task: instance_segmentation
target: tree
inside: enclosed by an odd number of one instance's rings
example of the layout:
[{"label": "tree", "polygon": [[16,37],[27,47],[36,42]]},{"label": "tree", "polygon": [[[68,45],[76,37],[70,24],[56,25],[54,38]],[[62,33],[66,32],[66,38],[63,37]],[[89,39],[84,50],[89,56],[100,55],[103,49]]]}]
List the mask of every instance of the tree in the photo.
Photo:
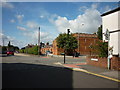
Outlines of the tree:
[{"label": "tree", "polygon": [[14,51],[18,51],[19,49],[19,47],[15,46],[14,47]]},{"label": "tree", "polygon": [[[59,34],[59,35],[56,40],[57,42],[58,49],[59,48],[63,48],[66,52],[67,54],[71,54],[73,50],[74,50],[78,47],[77,40],[75,37],[74,38],[72,34],[69,35],[65,33],[63,34]],[[68,51],[69,51],[69,52],[68,53]],[[71,52],[70,53],[70,51],[71,51]]]},{"label": "tree", "polygon": [[6,46],[2,46],[2,52],[3,52],[7,51],[7,47]]},{"label": "tree", "polygon": [[10,42],[9,40],[8,47],[12,46],[11,45]]},{"label": "tree", "polygon": [[107,57],[108,55],[108,43],[106,42],[98,41],[97,44],[92,46],[93,52],[93,53],[97,53],[99,56],[100,57]]},{"label": "tree", "polygon": [[26,48],[24,47],[19,50],[21,53],[26,53],[31,54],[38,55],[38,46],[36,45],[37,46]]},{"label": "tree", "polygon": [[34,55],[38,55],[38,46],[34,46],[32,49],[32,51]]},{"label": "tree", "polygon": [[49,45],[49,42],[47,42],[46,45]]},{"label": "tree", "polygon": [[99,27],[98,28],[97,34],[99,39],[102,40],[102,25]]},{"label": "tree", "polygon": [[40,48],[44,47],[45,45],[45,43],[41,42],[40,43]]}]

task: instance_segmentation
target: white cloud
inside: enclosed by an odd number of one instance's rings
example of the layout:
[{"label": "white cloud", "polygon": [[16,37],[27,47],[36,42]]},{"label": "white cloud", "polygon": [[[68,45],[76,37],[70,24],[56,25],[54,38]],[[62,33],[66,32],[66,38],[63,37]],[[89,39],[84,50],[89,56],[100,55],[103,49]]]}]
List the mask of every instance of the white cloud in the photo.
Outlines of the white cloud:
[{"label": "white cloud", "polygon": [[7,45],[9,41],[13,41],[15,39],[9,36],[7,36],[2,33],[0,33],[0,37],[1,41],[0,40],[0,45],[3,45],[3,39],[4,41],[4,45]]},{"label": "white cloud", "polygon": [[38,28],[39,24],[35,22],[29,21],[26,23],[27,27],[28,27],[32,29]]},{"label": "white cloud", "polygon": [[[97,29],[101,24],[101,18],[100,14],[101,16],[100,12],[96,9],[97,7],[97,3],[95,6],[95,4],[91,6],[91,8],[86,9],[84,13],[85,14],[79,15],[78,14],[77,18],[73,20],[69,20],[65,17],[58,16],[56,20],[53,20],[53,23],[57,28],[59,32],[66,32],[69,27],[71,30],[71,32],[76,33],[76,32],[85,33],[93,33],[97,31]],[[85,23],[84,24],[84,25],[81,24]]]},{"label": "white cloud", "polygon": [[6,8],[10,8],[13,9],[14,7],[14,5],[8,2],[0,2],[0,7]]},{"label": "white cloud", "polygon": [[4,45],[7,46],[9,41],[10,41],[12,45],[20,47],[20,48],[26,46],[27,44],[28,43],[18,40],[17,40],[14,38],[6,35],[2,33],[0,33],[0,45],[3,45],[3,39],[4,41]]},{"label": "white cloud", "polygon": [[11,23],[15,23],[15,20],[13,19],[10,20]]},{"label": "white cloud", "polygon": [[[32,38],[32,39],[36,39],[37,41],[38,37],[38,30],[36,30],[32,32],[31,31],[25,32],[24,35]],[[48,36],[48,33],[46,32],[40,32],[40,36],[42,39]]]},{"label": "white cloud", "polygon": [[[23,35],[31,39],[31,41],[27,43],[35,43],[33,44],[38,43],[38,30],[33,30],[35,31],[28,31],[23,33]],[[52,43],[53,37],[47,32],[40,32],[40,42],[48,42]]]},{"label": "white cloud", "polygon": [[95,3],[91,5],[92,10],[93,9],[97,9],[99,4],[100,3]]},{"label": "white cloud", "polygon": [[7,36],[2,33],[0,33],[0,38],[6,40],[11,40],[12,41],[14,39],[9,36]]},{"label": "white cloud", "polygon": [[41,20],[43,18],[45,17],[42,15],[40,15]]},{"label": "white cloud", "polygon": [[21,23],[24,17],[24,15],[23,14],[19,15],[21,14],[17,15],[14,16],[17,18],[19,23]]},{"label": "white cloud", "polygon": [[26,28],[18,26],[17,25],[17,29],[21,30],[22,31],[26,31]]}]

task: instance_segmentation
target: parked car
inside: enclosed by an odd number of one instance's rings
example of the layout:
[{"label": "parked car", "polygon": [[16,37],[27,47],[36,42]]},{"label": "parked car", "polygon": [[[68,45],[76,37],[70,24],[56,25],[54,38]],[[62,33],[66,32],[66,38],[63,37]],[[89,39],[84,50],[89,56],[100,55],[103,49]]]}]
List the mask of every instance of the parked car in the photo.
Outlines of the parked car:
[{"label": "parked car", "polygon": [[50,55],[52,53],[50,51],[46,51],[46,56]]},{"label": "parked car", "polygon": [[7,51],[7,55],[14,55],[14,52],[12,51]]}]

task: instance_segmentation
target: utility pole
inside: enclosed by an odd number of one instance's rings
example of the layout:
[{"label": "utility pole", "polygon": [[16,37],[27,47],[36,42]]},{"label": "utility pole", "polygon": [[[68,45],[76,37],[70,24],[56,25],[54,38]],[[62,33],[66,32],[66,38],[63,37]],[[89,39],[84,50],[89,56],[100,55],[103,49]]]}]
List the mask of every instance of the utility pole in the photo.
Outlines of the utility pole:
[{"label": "utility pole", "polygon": [[40,54],[40,28],[39,26],[38,35],[38,57]]},{"label": "utility pole", "polygon": [[80,53],[80,33],[78,31],[78,53]]},{"label": "utility pole", "polygon": [[3,47],[4,45],[4,38],[2,38],[3,40]]}]

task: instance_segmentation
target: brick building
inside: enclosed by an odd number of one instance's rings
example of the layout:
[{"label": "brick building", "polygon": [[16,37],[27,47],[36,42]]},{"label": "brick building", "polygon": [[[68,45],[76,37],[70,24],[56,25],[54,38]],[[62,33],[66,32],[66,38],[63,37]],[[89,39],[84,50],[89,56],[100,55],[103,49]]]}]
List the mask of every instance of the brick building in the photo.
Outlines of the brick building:
[{"label": "brick building", "polygon": [[56,38],[53,42],[53,55],[59,55],[65,51],[61,48],[58,48],[57,45]]},{"label": "brick building", "polygon": [[[81,33],[77,34],[79,33],[74,33],[73,36],[76,37],[77,40],[80,40],[78,41],[79,43],[78,42],[79,46],[76,50],[79,54],[80,52],[80,55],[90,55],[92,51],[93,50],[89,47],[92,45],[95,45],[98,40],[99,40],[96,34],[89,34]],[[57,47],[56,38],[53,42],[53,54],[55,55],[59,55],[64,52],[64,50],[60,48]]]},{"label": "brick building", "polygon": [[78,49],[75,50],[80,53],[82,55],[90,55],[92,51],[91,46],[91,45],[95,45],[98,40],[99,40],[96,34],[90,34],[80,33],[78,34],[77,32],[76,34],[72,34],[77,38],[78,42],[78,46],[79,45]]},{"label": "brick building", "polygon": [[47,50],[48,51],[53,52],[53,48],[52,45],[48,45],[46,44],[45,46],[41,48],[41,54],[45,54]]}]

